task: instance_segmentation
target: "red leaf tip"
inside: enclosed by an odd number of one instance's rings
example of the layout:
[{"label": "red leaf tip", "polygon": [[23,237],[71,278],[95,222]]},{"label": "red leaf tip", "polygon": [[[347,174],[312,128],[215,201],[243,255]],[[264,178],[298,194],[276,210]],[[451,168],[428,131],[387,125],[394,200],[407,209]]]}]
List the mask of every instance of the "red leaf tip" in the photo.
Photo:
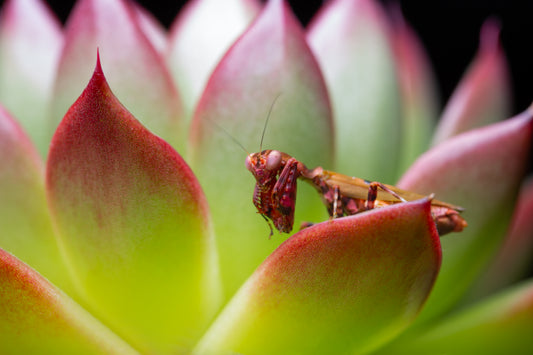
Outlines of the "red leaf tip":
[{"label": "red leaf tip", "polygon": [[102,91],[111,91],[111,89],[107,83],[102,67],[101,62],[99,50],[99,47],[97,47],[97,53],[96,62],[92,77],[91,78],[87,86],[84,91],[84,92],[88,90],[91,86],[101,87],[106,89]]},{"label": "red leaf tip", "polygon": [[98,72],[103,74],[103,73],[101,65],[99,50],[99,47],[97,47],[97,53],[96,66],[94,71],[95,73]]},{"label": "red leaf tip", "polygon": [[480,33],[480,44],[481,50],[490,52],[499,49],[500,45],[500,38],[501,26],[500,21],[496,18],[488,18],[483,24]]}]

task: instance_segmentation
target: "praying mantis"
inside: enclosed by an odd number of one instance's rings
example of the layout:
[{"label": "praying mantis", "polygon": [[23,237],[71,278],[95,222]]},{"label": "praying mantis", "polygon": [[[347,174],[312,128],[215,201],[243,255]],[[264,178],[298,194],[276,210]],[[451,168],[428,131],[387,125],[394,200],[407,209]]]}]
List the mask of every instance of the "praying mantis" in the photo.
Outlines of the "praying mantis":
[{"label": "praying mantis", "polygon": [[[270,237],[273,233],[271,221],[279,232],[289,233],[293,230],[297,185],[297,180],[302,180],[314,187],[320,195],[330,217],[334,218],[352,215],[374,209],[415,200],[427,197],[431,198],[431,212],[440,236],[453,232],[460,232],[467,226],[467,222],[460,214],[465,210],[461,207],[434,199],[432,194],[427,196],[382,183],[345,175],[318,167],[310,170],[300,161],[288,154],[277,150],[262,150],[263,140],[273,106],[280,95],[278,95],[271,104],[262,132],[259,152],[248,154],[245,161],[246,168],[252,173],[256,180],[253,196],[253,202],[259,214],[263,217],[270,227]],[[216,123],[211,122],[216,126],[246,152],[248,151],[228,132]]]},{"label": "praying mantis", "polygon": [[[310,170],[300,161],[288,154],[275,150],[263,150],[256,153],[249,154],[246,159],[246,166],[256,179],[256,184],[253,196],[253,202],[258,211],[269,224],[272,236],[273,230],[269,220],[274,224],[275,228],[281,232],[289,233],[293,230],[296,195],[297,180],[300,179],[312,185],[319,193],[328,211],[330,217],[334,218],[356,214],[361,212],[394,204],[419,199],[426,196],[378,182],[370,181],[341,174],[318,167]],[[461,232],[468,224],[459,214],[463,211],[461,207],[437,200],[431,194],[431,212],[440,236],[452,232]]]}]

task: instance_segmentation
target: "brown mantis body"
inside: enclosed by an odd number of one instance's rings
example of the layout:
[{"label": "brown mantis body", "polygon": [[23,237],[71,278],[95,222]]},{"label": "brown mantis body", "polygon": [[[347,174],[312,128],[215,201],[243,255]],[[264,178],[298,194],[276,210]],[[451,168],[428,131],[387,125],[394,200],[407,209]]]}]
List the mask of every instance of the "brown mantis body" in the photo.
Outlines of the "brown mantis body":
[{"label": "brown mantis body", "polygon": [[[276,228],[281,232],[289,233],[293,229],[296,195],[297,180],[301,179],[311,184],[320,194],[330,216],[334,218],[356,214],[365,211],[398,203],[419,199],[425,196],[389,185],[348,176],[325,170],[320,167],[313,169],[308,169],[305,165],[288,154],[275,150],[264,150],[257,153],[249,154],[246,160],[246,165],[256,179],[256,184],[253,197],[253,202],[259,212],[266,220],[270,219]],[[438,232],[442,235],[452,232],[460,232],[468,225],[460,215],[463,209],[457,206],[433,199],[431,203],[431,210]]]}]

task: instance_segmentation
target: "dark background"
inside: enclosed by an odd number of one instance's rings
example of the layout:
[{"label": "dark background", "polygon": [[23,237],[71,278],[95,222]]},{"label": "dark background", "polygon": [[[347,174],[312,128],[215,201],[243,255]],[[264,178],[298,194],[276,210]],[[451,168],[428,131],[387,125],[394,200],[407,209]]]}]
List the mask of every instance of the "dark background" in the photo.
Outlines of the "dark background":
[{"label": "dark background", "polygon": [[[481,25],[490,16],[498,17],[502,25],[502,43],[510,64],[512,79],[514,103],[513,112],[517,113],[523,110],[533,102],[533,51],[533,27],[533,1],[520,0],[379,0],[386,5],[400,5],[408,21],[418,33],[431,59],[440,86],[441,102],[445,103],[473,57],[477,48]],[[167,1],[157,0],[138,0],[142,5],[156,16],[164,26],[168,28],[186,1],[182,0]],[[306,25],[322,4],[323,0],[287,0],[302,24]],[[48,4],[64,23],[75,1],[47,0]]]}]

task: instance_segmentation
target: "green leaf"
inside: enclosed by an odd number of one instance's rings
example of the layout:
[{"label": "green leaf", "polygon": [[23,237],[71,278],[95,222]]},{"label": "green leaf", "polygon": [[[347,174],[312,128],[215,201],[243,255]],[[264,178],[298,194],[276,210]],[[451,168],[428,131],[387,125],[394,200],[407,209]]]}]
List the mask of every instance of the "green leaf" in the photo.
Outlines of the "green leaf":
[{"label": "green leaf", "polygon": [[433,327],[404,343],[394,344],[384,349],[383,354],[423,354],[434,353],[438,348],[438,353],[463,355],[472,354],[525,354],[530,352],[533,347],[533,339],[530,334],[533,324],[533,279],[523,284],[501,293],[474,306],[452,315]]},{"label": "green leaf", "polygon": [[47,117],[58,60],[63,43],[63,35],[60,23],[42,0],[32,0],[28,1],[4,1],[0,16],[0,102],[15,117],[28,133],[42,156],[46,156],[48,150],[49,140]]},{"label": "green leaf", "polygon": [[401,150],[401,114],[399,92],[386,16],[378,3],[371,0],[336,0],[328,3],[310,25],[308,35],[310,45],[319,62],[324,74],[331,98],[335,122],[335,138],[336,169],[344,174],[362,177],[386,183],[393,183],[397,180]]},{"label": "green leaf", "polygon": [[70,294],[72,290],[71,279],[60,252],[59,245],[54,232],[47,205],[45,193],[43,164],[36,150],[22,129],[1,106],[0,109],[0,247],[14,255],[37,270],[57,286]]},{"label": "green leaf", "polygon": [[493,257],[505,236],[516,201],[519,188],[527,167],[533,132],[533,111],[528,110],[514,118],[461,134],[445,141],[421,156],[399,182],[400,187],[426,194],[435,193],[437,199],[465,207],[463,215],[469,226],[459,234],[443,238],[442,242],[444,253],[443,266],[433,292],[420,317],[422,322],[435,317],[451,309],[464,295],[467,290]]},{"label": "green leaf", "polygon": [[91,75],[98,49],[100,57],[109,72],[109,81],[117,94],[134,115],[153,132],[162,137],[177,149],[183,150],[187,132],[184,125],[182,109],[179,95],[162,57],[156,50],[141,29],[139,21],[130,2],[117,0],[79,0],[69,16],[64,32],[65,42],[59,61],[51,108],[49,132],[50,137],[63,116],[77,96],[82,91]]},{"label": "green leaf", "polygon": [[[331,164],[333,159],[332,119],[326,88],[318,67],[306,43],[302,28],[284,2],[276,0],[268,3],[261,14],[246,32],[227,53],[213,73],[200,101],[192,122],[190,138],[190,163],[205,189],[213,213],[225,290],[228,297],[242,284],[259,264],[282,240],[283,236],[276,236],[269,240],[269,228],[262,218],[258,216],[252,202],[255,180],[245,167],[246,153],[233,140],[237,141],[247,149],[260,149],[266,117],[270,114],[261,148],[277,149],[292,155],[311,167],[322,164]],[[303,220],[315,221],[324,219],[326,210],[321,204],[316,192],[310,187],[306,186],[301,188],[298,194],[296,226]]]},{"label": "green leaf", "polygon": [[143,352],[173,352],[186,350],[202,334],[219,306],[220,291],[214,244],[206,200],[194,175],[184,161],[170,145],[152,134],[125,109],[111,92],[98,63],[93,76],[86,89],[69,110],[53,138],[47,166],[47,189],[51,209],[75,277],[75,283],[91,311]]},{"label": "green leaf", "polygon": [[137,354],[137,352],[62,292],[49,283],[46,279],[15,257],[0,248],[0,353],[6,354]]},{"label": "green leaf", "polygon": [[216,320],[194,351],[198,354],[225,354],[229,353],[256,354],[288,354],[365,353],[388,341],[404,329],[417,315],[431,290],[440,266],[441,256],[440,242],[430,210],[430,201],[426,199],[378,209],[348,217],[335,219],[304,229],[289,239],[270,255],[242,287]]},{"label": "green leaf", "polygon": [[530,274],[530,266],[533,260],[533,220],[531,217],[533,214],[533,179],[529,178],[522,185],[518,201],[516,205],[510,227],[503,243],[500,247],[497,254],[488,267],[483,273],[473,286],[469,296],[470,300],[490,294],[497,290],[507,287],[515,283]]},{"label": "green leaf", "polygon": [[261,4],[256,0],[195,0],[187,3],[171,27],[168,44],[167,61],[177,85],[183,98],[183,102],[187,117],[191,116],[199,98],[213,70],[224,54],[233,43],[244,31],[260,10]]}]

